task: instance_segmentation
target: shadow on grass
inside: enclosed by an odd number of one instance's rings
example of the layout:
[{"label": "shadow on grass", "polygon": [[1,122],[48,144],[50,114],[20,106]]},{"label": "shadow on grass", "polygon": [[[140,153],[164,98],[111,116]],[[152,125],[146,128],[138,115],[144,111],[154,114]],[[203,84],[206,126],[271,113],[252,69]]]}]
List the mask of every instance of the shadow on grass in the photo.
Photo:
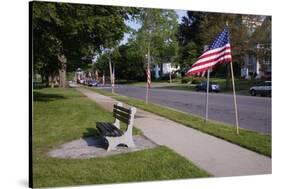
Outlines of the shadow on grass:
[{"label": "shadow on grass", "polygon": [[44,83],[34,82],[32,85],[33,89],[40,89],[47,88],[46,84]]},{"label": "shadow on grass", "polygon": [[48,94],[35,91],[33,93],[33,97],[34,101],[40,101],[45,102],[57,100],[64,99],[66,99],[66,97],[62,95],[56,94]]},{"label": "shadow on grass", "polygon": [[88,137],[95,136],[99,136],[100,135],[97,129],[95,128],[86,128],[86,130],[83,134],[83,138]]}]

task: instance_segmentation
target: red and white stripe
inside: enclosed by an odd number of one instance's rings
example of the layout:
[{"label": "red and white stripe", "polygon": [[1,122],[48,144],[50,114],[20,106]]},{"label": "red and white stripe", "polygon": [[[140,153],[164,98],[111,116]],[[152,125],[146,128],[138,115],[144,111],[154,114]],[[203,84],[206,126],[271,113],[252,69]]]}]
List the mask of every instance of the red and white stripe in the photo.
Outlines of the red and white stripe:
[{"label": "red and white stripe", "polygon": [[150,88],[151,88],[151,73],[149,67],[147,70],[147,87]]},{"label": "red and white stripe", "polygon": [[206,71],[211,68],[217,64],[218,64],[226,62],[230,62],[232,59],[231,52],[231,48],[229,43],[226,44],[226,45],[220,48],[218,48],[210,50],[205,51],[192,66],[190,70],[186,73],[186,75],[190,75],[199,74]]}]

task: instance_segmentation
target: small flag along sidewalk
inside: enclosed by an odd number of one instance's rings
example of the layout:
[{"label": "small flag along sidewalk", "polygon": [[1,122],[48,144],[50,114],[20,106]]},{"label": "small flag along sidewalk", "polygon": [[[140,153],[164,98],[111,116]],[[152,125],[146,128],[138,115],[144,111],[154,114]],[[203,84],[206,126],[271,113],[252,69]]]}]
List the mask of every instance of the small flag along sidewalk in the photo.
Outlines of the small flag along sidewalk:
[{"label": "small flag along sidewalk", "polygon": [[[134,126],[142,130],[144,135],[159,145],[164,145],[172,149],[179,154],[190,160],[195,164],[208,172],[214,176],[218,177],[229,176],[257,175],[260,174],[271,174],[272,170],[272,163],[271,158],[264,156],[221,139],[217,138],[180,124],[165,118],[142,110],[137,108],[137,114],[136,114]],[[84,88],[76,88],[76,89],[101,106],[110,111],[112,111],[113,104],[117,102],[116,100]]]}]

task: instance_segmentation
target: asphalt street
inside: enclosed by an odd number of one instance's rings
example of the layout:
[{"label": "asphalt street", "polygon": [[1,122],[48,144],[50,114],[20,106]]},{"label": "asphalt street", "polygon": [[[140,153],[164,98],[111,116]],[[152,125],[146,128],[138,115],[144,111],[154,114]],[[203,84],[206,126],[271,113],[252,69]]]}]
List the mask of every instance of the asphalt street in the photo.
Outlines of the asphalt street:
[{"label": "asphalt street", "polygon": [[[237,103],[238,109],[239,123],[240,127],[264,133],[271,134],[271,98],[265,97],[257,97],[237,95]],[[200,116],[205,117],[205,111],[206,93],[202,92],[197,92],[185,91],[162,89],[151,88],[149,91],[149,101],[153,103],[158,104],[172,108],[182,111]],[[209,98],[209,119],[218,121],[230,124],[235,125],[235,116],[233,100],[233,95],[229,94],[215,93],[210,93]],[[115,88],[115,92],[122,95],[133,97],[140,99],[145,100],[146,88],[142,87],[133,86],[125,85],[117,85]],[[111,88],[105,88],[104,90],[112,91]]]}]

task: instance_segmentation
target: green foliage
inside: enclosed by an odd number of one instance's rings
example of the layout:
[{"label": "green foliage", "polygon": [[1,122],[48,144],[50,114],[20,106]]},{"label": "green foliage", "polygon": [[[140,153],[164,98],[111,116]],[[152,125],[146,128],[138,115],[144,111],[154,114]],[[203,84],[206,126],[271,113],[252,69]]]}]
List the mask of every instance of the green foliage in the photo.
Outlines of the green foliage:
[{"label": "green foliage", "polygon": [[[182,67],[183,68],[187,68],[197,60],[190,52],[193,48],[197,53],[197,57],[204,52],[203,45],[209,45],[223,28],[225,27],[227,22],[230,30],[230,40],[232,48],[232,54],[234,66],[234,72],[239,75],[241,66],[244,62],[244,55],[249,53],[253,48],[253,44],[262,43],[266,41],[271,44],[271,40],[267,39],[271,38],[271,26],[270,17],[266,17],[262,26],[258,25],[264,16],[218,13],[201,12],[187,11],[188,17],[184,17],[181,24],[180,23],[179,30],[177,36],[179,43],[179,61]],[[225,68],[217,71],[219,75],[227,73]]]},{"label": "green foliage", "polygon": [[159,63],[163,60],[168,59],[172,59],[172,57],[176,56],[177,48],[177,44],[175,36],[178,27],[176,14],[174,10],[156,9],[142,9],[139,19],[138,19],[142,26],[136,34],[136,39],[139,46],[140,47],[139,52],[144,58],[146,54],[150,51],[150,53],[153,58],[154,63]]},{"label": "green foliage", "polygon": [[253,34],[253,36],[250,40],[250,45],[255,48],[249,53],[251,53],[255,54],[258,59],[261,66],[260,71],[268,71],[268,67],[269,67],[268,63],[271,63],[271,61],[272,47],[271,49],[272,27],[271,18],[272,17],[269,16],[265,17],[263,22],[261,26],[256,29]]},{"label": "green foliage", "polygon": [[192,64],[195,63],[195,62],[200,54],[198,53],[201,52],[199,48],[198,50],[198,46],[193,42],[191,42],[189,43],[185,46],[180,49],[181,58],[182,58],[181,62],[181,66],[184,67],[189,67],[187,68],[191,67]]},{"label": "green foliage", "polygon": [[199,77],[194,77],[192,81],[192,84],[200,84],[203,80],[204,82],[205,78]]},{"label": "green foliage", "polygon": [[196,84],[200,84],[203,80],[204,82],[204,78],[200,77],[192,77],[188,76],[190,77],[183,77],[181,81],[181,83],[185,83]]},{"label": "green foliage", "polygon": [[[145,72],[143,64],[143,58],[138,52],[138,48],[139,50],[138,44],[134,41],[133,41],[114,49],[112,52],[111,57],[111,61],[113,65],[115,68],[115,75],[116,79],[121,80],[119,79],[134,80],[141,80],[145,78]],[[102,54],[97,61],[96,68],[107,75],[109,75],[109,68],[108,64],[109,58],[107,54]]]},{"label": "green foliage", "polygon": [[[146,75],[145,73],[147,58],[148,51],[150,51],[151,57],[152,62],[156,64],[165,61],[170,61],[175,62],[175,58],[177,55],[177,49],[178,47],[175,35],[178,26],[175,11],[171,10],[151,9],[142,9],[138,15],[135,15],[135,20],[141,24],[141,28],[137,31],[133,32],[133,36],[127,44],[116,47],[112,50],[111,55],[111,60],[115,68],[115,75],[117,79],[138,80],[144,80]],[[108,55],[102,54],[97,62],[97,69],[101,70],[109,75],[108,60]],[[114,57],[114,54],[119,55]]]},{"label": "green foliage", "polygon": [[186,84],[187,83],[191,83],[194,78],[192,77],[184,77],[181,79],[181,83]]},{"label": "green foliage", "polygon": [[[202,31],[200,27],[200,26],[202,22],[206,17],[206,13],[202,12],[187,11],[188,17],[183,17],[182,22],[179,26],[179,29],[177,34],[177,38],[179,45],[179,56],[178,61],[180,64],[185,73],[186,71],[196,60],[198,56],[202,53],[203,49],[204,41],[201,39],[202,35]],[[182,77],[184,74],[183,72]]]},{"label": "green foliage", "polygon": [[124,32],[129,30],[128,29],[124,21],[129,19],[129,15],[137,13],[137,9],[133,8],[118,7],[95,5],[72,4],[68,3],[36,2],[32,2],[32,15],[34,60],[34,70],[46,75],[56,74],[59,64],[58,66],[57,56],[62,54],[66,56],[69,71],[75,70],[76,68],[89,63],[94,55],[101,51],[104,47],[111,47],[117,44],[123,37]]}]

